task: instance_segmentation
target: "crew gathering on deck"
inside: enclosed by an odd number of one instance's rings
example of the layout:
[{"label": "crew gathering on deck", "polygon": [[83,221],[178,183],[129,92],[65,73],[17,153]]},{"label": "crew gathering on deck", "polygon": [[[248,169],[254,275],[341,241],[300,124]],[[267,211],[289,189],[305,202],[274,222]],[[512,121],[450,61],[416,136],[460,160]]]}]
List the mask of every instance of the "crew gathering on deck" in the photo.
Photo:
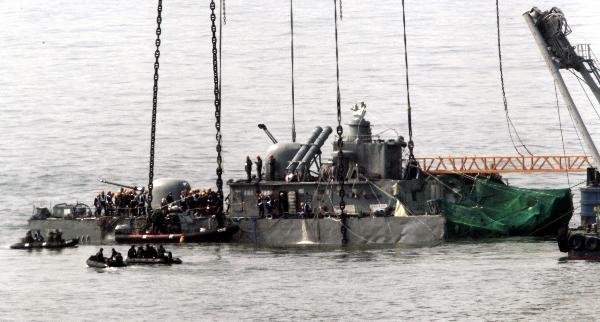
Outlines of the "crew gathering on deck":
[{"label": "crew gathering on deck", "polygon": [[[135,217],[148,215],[148,192],[136,193],[133,189],[121,188],[119,192],[114,193],[110,191],[107,192],[103,191],[94,198],[95,216],[116,216]],[[176,200],[170,192],[167,197],[161,200],[161,210],[165,211],[171,209],[175,211],[185,211],[190,210],[197,216],[211,216],[215,214],[217,205],[217,193],[210,189],[195,189],[188,191],[183,189]]]}]

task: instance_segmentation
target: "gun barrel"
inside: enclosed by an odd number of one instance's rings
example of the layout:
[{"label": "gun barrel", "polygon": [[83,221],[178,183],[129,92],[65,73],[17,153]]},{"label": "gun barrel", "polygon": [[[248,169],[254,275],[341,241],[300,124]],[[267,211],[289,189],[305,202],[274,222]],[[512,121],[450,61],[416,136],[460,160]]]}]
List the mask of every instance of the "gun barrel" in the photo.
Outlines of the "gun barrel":
[{"label": "gun barrel", "polygon": [[104,179],[97,179],[102,183],[117,186],[134,190],[142,190],[144,189],[140,187],[127,185],[114,182],[109,181]]}]

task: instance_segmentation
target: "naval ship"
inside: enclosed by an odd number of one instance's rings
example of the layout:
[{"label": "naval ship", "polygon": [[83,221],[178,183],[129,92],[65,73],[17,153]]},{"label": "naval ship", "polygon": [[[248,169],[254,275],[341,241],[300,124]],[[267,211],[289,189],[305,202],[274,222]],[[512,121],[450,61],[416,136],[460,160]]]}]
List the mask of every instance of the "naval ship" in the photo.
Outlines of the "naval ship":
[{"label": "naval ship", "polygon": [[[414,158],[407,69],[408,142],[401,136],[385,138],[372,134],[371,124],[366,118],[366,104],[354,105],[352,118],[342,127],[338,73],[337,125],[332,157],[324,160],[321,150],[334,130],[329,126],[316,127],[304,143],[276,141],[263,124],[259,125],[274,142],[266,152],[267,166],[259,168],[266,176],[228,181],[229,197],[224,197],[222,175],[219,62],[215,21],[215,3],[211,0],[211,20],[217,150],[217,205],[215,214],[202,214],[176,206],[180,199],[165,205],[159,202],[169,195],[177,196],[183,191],[186,195],[191,189],[188,181],[179,179],[153,179],[158,79],[161,3],[158,7],[155,74],[148,192],[151,201],[148,210],[156,209],[150,216],[95,216],[89,207],[80,204],[56,206],[52,209],[36,208],[34,216],[28,221],[30,229],[44,233],[49,230],[61,230],[64,238],[93,243],[120,242],[234,242],[271,246],[314,245],[393,245],[411,247],[440,245],[447,237],[479,237],[525,235],[552,235],[569,223],[573,210],[570,189],[525,189],[508,186],[499,175],[464,173],[434,175],[422,169]],[[173,231],[159,232],[149,230],[149,220],[158,211],[173,218]],[[337,28],[336,24],[336,51],[337,55]],[[133,186],[134,191],[144,191]]]}]

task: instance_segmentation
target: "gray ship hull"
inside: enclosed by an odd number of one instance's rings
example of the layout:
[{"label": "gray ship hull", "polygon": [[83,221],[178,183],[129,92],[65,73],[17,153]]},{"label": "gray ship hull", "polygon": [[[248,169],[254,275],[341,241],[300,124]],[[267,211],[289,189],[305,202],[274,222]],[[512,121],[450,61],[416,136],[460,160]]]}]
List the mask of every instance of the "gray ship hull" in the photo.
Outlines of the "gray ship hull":
[{"label": "gray ship hull", "polygon": [[[441,216],[412,216],[408,217],[378,217],[348,218],[347,227],[348,245],[392,245],[404,247],[431,247],[441,244],[445,238],[445,219]],[[240,227],[240,231],[234,237],[234,242],[245,243],[252,243],[264,246],[322,245],[342,246],[341,222],[337,219],[330,218],[314,219],[277,219],[239,218],[234,220]]]},{"label": "gray ship hull", "polygon": [[[348,218],[348,231],[347,236],[349,245],[393,245],[405,247],[431,247],[441,244],[446,237],[445,220],[442,216],[411,216],[409,217],[380,217]],[[339,220],[332,218],[310,219],[271,219],[249,218],[237,218],[233,221],[240,227],[240,231],[233,236],[233,242],[255,244],[263,246],[322,245],[338,246],[342,244],[341,224]],[[63,219],[29,220],[29,228],[33,230],[40,230],[43,234],[50,229],[61,229],[64,239],[77,239],[82,243],[100,244],[114,242],[114,227],[119,224],[130,222],[126,219],[108,221],[89,218],[91,219]],[[203,226],[211,226],[210,222],[204,222]]]}]

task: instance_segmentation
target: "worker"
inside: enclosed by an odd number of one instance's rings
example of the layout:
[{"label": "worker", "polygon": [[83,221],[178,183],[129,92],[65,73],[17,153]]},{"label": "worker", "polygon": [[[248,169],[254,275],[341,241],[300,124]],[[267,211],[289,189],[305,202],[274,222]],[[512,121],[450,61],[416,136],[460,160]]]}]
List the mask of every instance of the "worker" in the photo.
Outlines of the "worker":
[{"label": "worker", "polygon": [[276,166],[275,159],[273,155],[269,155],[268,163],[269,167],[269,175],[268,179],[271,180],[275,180],[275,174]]},{"label": "worker", "polygon": [[95,214],[96,217],[100,216],[101,211],[100,194],[97,194],[94,200]]},{"label": "worker", "polygon": [[128,251],[128,258],[136,258],[137,253],[136,252],[135,246],[133,244]]},{"label": "worker", "polygon": [[182,190],[179,197],[178,204],[182,211],[186,211],[188,207],[187,206],[187,194],[185,190]]},{"label": "worker", "polygon": [[245,169],[247,176],[247,182],[250,183],[251,181],[251,180],[252,162],[249,156],[246,157]]},{"label": "worker", "polygon": [[138,198],[138,216],[145,216],[146,214],[147,193],[148,192],[143,192],[145,193],[140,194]]},{"label": "worker", "polygon": [[263,195],[262,193],[258,193],[257,201],[257,205],[259,212],[259,217],[262,218],[264,217],[265,208],[264,204]]},{"label": "worker", "polygon": [[260,182],[262,179],[262,160],[260,156],[258,155],[257,154],[256,161],[256,168],[258,180]]},{"label": "worker", "polygon": [[102,191],[99,198],[100,202],[100,212],[98,213],[102,214],[102,210],[104,210],[104,214],[106,217],[107,213],[107,199],[106,195],[104,191]]}]

